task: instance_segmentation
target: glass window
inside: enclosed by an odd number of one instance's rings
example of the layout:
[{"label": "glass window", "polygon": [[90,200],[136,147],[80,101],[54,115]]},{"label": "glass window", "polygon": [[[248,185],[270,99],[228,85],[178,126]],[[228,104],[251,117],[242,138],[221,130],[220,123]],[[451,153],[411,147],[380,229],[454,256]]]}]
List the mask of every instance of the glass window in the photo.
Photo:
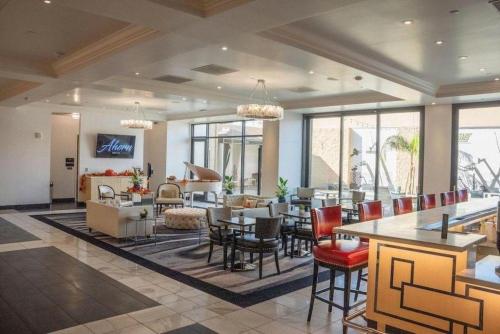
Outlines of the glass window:
[{"label": "glass window", "polygon": [[233,136],[241,136],[242,134],[242,124],[241,120],[236,122],[218,123],[213,123],[209,124],[209,135],[210,137]]},{"label": "glass window", "polygon": [[340,137],[341,117],[332,117],[330,118],[316,118],[311,120],[311,150],[310,173],[310,183],[311,187],[331,190],[338,190],[340,170]]},{"label": "glass window", "polygon": [[254,120],[252,121],[246,121],[245,124],[245,135],[248,136],[261,136],[263,133],[263,121],[261,120]]},{"label": "glass window", "polygon": [[197,124],[193,125],[193,136],[196,137],[205,137],[207,134],[207,125],[205,124]]},{"label": "glass window", "polygon": [[374,115],[344,116],[343,143],[343,154],[342,161],[343,165],[342,178],[342,191],[341,198],[350,198],[353,190],[365,192],[365,199],[370,200],[375,199],[375,179],[376,157],[376,141],[377,137],[376,130],[377,117]]},{"label": "glass window", "polygon": [[197,140],[193,141],[193,154],[192,163],[199,166],[205,166],[205,146],[206,140],[204,139],[200,139],[202,140]]},{"label": "glass window", "polygon": [[500,107],[464,109],[459,110],[458,148],[457,185],[458,189],[465,188],[469,190],[472,197],[482,197],[500,193]]},{"label": "glass window", "polygon": [[392,214],[392,198],[396,198],[406,196],[416,196],[419,191],[418,187],[419,181],[419,149],[420,127],[420,114],[417,112],[407,112],[403,113],[388,113],[380,115],[380,128],[379,179],[378,198],[383,201],[383,206],[389,208],[385,214]]},{"label": "glass window", "polygon": [[244,165],[244,193],[249,194],[257,195],[260,190],[260,173],[262,153],[262,137],[247,137],[245,140]]},{"label": "glass window", "polygon": [[241,187],[241,162],[242,144],[241,138],[209,138],[209,152],[208,168],[215,170],[223,176],[223,178],[227,176],[232,176],[235,183],[235,188],[233,193],[240,193]]}]

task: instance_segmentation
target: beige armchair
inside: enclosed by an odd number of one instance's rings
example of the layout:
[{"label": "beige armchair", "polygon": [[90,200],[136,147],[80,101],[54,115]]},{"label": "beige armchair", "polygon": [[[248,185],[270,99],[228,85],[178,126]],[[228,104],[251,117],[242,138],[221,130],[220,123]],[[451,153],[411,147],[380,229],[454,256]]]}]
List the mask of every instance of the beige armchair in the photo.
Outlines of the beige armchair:
[{"label": "beige armchair", "polygon": [[163,183],[158,186],[157,192],[157,196],[155,202],[156,202],[157,214],[160,214],[164,206],[169,207],[184,207],[184,202],[183,195],[178,185],[170,183]]}]

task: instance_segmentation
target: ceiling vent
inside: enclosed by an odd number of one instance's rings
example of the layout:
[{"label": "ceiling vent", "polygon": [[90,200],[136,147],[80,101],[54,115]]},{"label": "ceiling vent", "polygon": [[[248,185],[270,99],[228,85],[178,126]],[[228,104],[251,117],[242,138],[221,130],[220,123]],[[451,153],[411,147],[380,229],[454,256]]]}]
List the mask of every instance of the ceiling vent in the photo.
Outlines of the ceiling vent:
[{"label": "ceiling vent", "polygon": [[316,89],[309,87],[304,86],[300,86],[298,87],[287,89],[290,91],[296,93],[307,93],[317,91]]},{"label": "ceiling vent", "polygon": [[497,10],[498,11],[500,11],[500,0],[490,0],[489,3],[493,5]]},{"label": "ceiling vent", "polygon": [[207,65],[191,69],[194,71],[205,73],[213,75],[222,75],[231,73],[238,72],[238,70],[233,69],[218,65],[213,64]]},{"label": "ceiling vent", "polygon": [[167,75],[159,77],[153,79],[156,80],[169,83],[180,84],[192,81],[192,79],[182,77],[171,75]]}]

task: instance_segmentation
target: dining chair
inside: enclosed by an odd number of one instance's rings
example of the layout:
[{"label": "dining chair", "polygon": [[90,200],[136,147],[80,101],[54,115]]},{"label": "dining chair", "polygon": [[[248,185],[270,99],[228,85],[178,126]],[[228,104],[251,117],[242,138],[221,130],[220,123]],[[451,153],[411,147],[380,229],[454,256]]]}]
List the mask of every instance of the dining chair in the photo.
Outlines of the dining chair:
[{"label": "dining chair", "polygon": [[231,269],[234,270],[235,252],[238,250],[244,252],[249,252],[250,254],[259,253],[259,279],[262,279],[263,255],[265,253],[274,253],[275,263],[278,276],[280,272],[278,254],[280,227],[281,227],[282,217],[256,217],[255,231],[243,231],[241,235],[233,234],[231,265]]},{"label": "dining chair", "polygon": [[296,194],[292,194],[290,197],[290,203],[293,205],[304,205],[310,207],[311,205],[311,199],[314,197],[315,193],[315,189],[313,188],[301,187],[297,187]]},{"label": "dining chair", "polygon": [[450,192],[446,192],[440,193],[441,205],[442,206],[452,205],[456,203],[455,192],[453,191],[448,191]]},{"label": "dining chair", "polygon": [[357,204],[358,210],[359,221],[362,222],[373,220],[380,219],[383,217],[382,212],[383,208],[382,207],[382,201],[378,200],[374,201],[369,201],[361,202]]},{"label": "dining chair", "polygon": [[227,267],[227,255],[228,247],[232,242],[234,230],[227,227],[227,225],[219,221],[223,219],[231,219],[232,215],[232,209],[229,207],[219,208],[215,208],[211,207],[207,209],[207,217],[209,232],[209,246],[208,263],[210,263],[213,251],[214,244],[218,245],[223,247],[223,268],[226,269]]},{"label": "dining chair", "polygon": [[468,190],[466,189],[459,189],[461,190],[457,190],[455,196],[457,204],[458,203],[463,202],[467,202],[469,197]]},{"label": "dining chair", "polygon": [[[283,218],[281,225],[280,232],[282,243],[282,248],[284,251],[284,256],[287,256],[288,252],[288,238],[293,232],[294,227],[294,223],[293,219]],[[288,212],[290,207],[290,203],[272,203],[269,205],[271,217],[281,217],[280,212]]]},{"label": "dining chair", "polygon": [[106,185],[98,185],[98,197],[100,200],[109,199],[114,199],[117,197],[119,197],[126,200],[128,199],[128,195],[126,194],[116,194],[115,190],[110,186]]},{"label": "dining chair", "polygon": [[400,197],[402,198],[393,199],[393,205],[394,215],[399,215],[403,214],[410,213],[413,211],[413,199],[410,197]]},{"label": "dining chair", "polygon": [[420,210],[426,210],[436,208],[436,198],[435,194],[426,194],[419,196],[418,203],[419,203],[418,208]]},{"label": "dining chair", "polygon": [[[360,280],[361,275],[358,275],[357,289],[351,290],[351,278],[352,272],[361,271],[368,266],[368,260],[369,248],[368,244],[359,240],[342,240],[336,239],[333,230],[336,226],[341,226],[342,222],[341,216],[342,212],[341,206],[337,205],[318,209],[313,209],[311,213],[314,242],[312,249],[314,259],[313,280],[310,303],[307,322],[310,322],[312,315],[315,300],[317,299],[328,304],[328,312],[331,312],[333,307],[338,308],[343,311],[344,317],[348,315],[349,311],[353,308],[365,302],[363,301],[350,305],[350,299],[351,293],[367,295],[365,291],[360,291]],[[319,272],[319,267],[327,268],[330,272],[330,283],[327,288],[317,291],[317,287]],[[335,286],[336,273],[338,270],[344,274],[344,287],[342,288]],[[337,304],[333,300],[335,290],[340,290],[344,292],[343,305]],[[329,298],[322,297],[321,294],[329,291]],[[347,327],[343,326],[343,334],[347,333]]]},{"label": "dining chair", "polygon": [[335,198],[327,198],[322,200],[322,206],[324,207],[328,207],[337,205],[337,199]]}]

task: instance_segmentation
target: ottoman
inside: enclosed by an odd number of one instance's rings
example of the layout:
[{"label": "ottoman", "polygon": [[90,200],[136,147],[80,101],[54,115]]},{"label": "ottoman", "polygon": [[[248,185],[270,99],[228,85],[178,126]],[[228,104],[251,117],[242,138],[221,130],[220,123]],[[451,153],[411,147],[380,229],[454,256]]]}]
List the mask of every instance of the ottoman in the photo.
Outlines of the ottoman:
[{"label": "ottoman", "polygon": [[169,228],[178,229],[199,229],[207,226],[206,219],[206,209],[192,208],[175,208],[171,209],[164,210],[165,220],[165,226]]}]

